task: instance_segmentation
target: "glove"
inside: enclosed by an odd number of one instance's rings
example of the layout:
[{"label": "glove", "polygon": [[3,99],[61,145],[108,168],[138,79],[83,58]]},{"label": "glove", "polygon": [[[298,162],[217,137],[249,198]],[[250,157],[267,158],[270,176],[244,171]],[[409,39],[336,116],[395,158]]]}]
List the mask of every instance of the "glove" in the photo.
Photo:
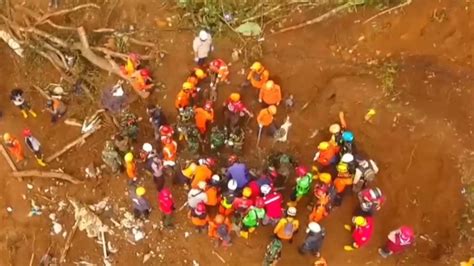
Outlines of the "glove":
[{"label": "glove", "polygon": [[261,103],[262,103],[262,99],[259,99],[258,102]]}]

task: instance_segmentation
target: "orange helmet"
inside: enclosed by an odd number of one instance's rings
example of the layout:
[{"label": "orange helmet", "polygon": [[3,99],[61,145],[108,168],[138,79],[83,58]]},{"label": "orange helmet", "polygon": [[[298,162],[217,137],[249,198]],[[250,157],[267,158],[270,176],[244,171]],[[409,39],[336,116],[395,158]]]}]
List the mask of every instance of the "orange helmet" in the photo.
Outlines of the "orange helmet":
[{"label": "orange helmet", "polygon": [[239,93],[231,93],[230,98],[231,101],[235,102],[239,101],[241,97]]}]

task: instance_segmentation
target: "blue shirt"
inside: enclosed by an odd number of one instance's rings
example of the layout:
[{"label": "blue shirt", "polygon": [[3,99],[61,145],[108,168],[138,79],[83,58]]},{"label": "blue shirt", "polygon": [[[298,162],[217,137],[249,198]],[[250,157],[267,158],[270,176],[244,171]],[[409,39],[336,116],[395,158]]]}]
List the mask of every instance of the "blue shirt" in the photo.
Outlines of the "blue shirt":
[{"label": "blue shirt", "polygon": [[228,168],[227,172],[227,176],[231,179],[235,180],[237,182],[237,186],[238,188],[242,188],[246,186],[248,182],[248,171],[246,166],[242,163],[235,163],[230,167]]}]

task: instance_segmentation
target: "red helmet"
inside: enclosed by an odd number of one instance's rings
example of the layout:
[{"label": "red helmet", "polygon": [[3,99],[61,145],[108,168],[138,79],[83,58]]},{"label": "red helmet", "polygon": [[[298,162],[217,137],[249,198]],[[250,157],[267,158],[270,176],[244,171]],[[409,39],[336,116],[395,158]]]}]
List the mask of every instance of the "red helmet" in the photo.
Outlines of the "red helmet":
[{"label": "red helmet", "polygon": [[410,238],[414,236],[414,232],[413,228],[412,228],[408,226],[401,226],[400,229],[400,233],[401,231],[402,238]]},{"label": "red helmet", "polygon": [[256,198],[255,202],[255,206],[258,208],[263,208],[265,203],[264,202],[263,198],[259,197],[257,198]]},{"label": "red helmet", "polygon": [[230,166],[231,165],[237,162],[238,160],[238,159],[237,155],[234,154],[232,155],[228,158],[228,162]]},{"label": "red helmet", "polygon": [[24,129],[23,132],[23,136],[26,137],[30,137],[32,135],[31,130],[27,128],[28,129]]},{"label": "red helmet", "polygon": [[169,125],[164,125],[159,128],[159,130],[161,135],[170,135],[174,134],[174,132],[173,128]]},{"label": "red helmet", "polygon": [[201,202],[197,204],[196,209],[197,212],[204,213],[206,212],[206,207],[204,203],[202,202]]},{"label": "red helmet", "polygon": [[213,158],[209,158],[211,157],[207,158],[206,159],[206,164],[210,167],[214,167],[216,164],[217,163],[215,159]]},{"label": "red helmet", "polygon": [[296,175],[299,177],[304,176],[308,173],[308,169],[304,166],[299,166],[295,168]]},{"label": "red helmet", "polygon": [[210,101],[206,101],[206,103],[204,105],[204,109],[209,110],[213,109],[212,108],[212,103],[214,102]]},{"label": "red helmet", "polygon": [[143,77],[151,77],[151,74],[149,70],[147,69],[141,69],[140,71],[140,75]]}]

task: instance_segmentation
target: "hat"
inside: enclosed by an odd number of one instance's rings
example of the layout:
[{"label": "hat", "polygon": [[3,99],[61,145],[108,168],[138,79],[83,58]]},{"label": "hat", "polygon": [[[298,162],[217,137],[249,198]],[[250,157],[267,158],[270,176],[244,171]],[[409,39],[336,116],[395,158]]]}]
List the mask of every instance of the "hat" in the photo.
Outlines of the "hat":
[{"label": "hat", "polygon": [[135,192],[137,196],[142,196],[146,193],[146,189],[143,187],[137,187]]},{"label": "hat", "polygon": [[319,233],[321,231],[321,227],[318,223],[314,222],[310,222],[308,226],[309,231],[316,233]]},{"label": "hat", "polygon": [[204,30],[202,30],[198,33],[200,34],[198,35],[200,40],[202,41],[206,41],[210,36],[211,35]]}]

